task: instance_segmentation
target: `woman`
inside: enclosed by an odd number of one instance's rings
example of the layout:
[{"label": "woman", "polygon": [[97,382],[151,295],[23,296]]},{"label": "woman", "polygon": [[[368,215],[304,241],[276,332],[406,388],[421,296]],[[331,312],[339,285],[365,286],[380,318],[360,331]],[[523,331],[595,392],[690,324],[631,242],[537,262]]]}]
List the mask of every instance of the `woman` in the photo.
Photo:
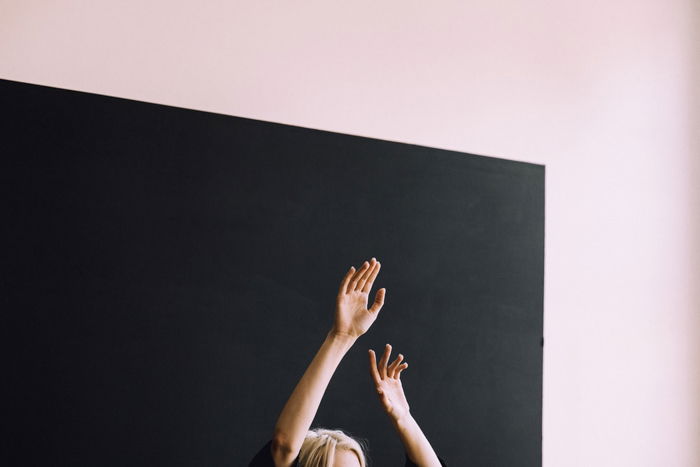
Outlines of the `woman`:
[{"label": "woman", "polygon": [[[373,257],[369,262],[365,261],[360,269],[350,268],[341,282],[336,301],[335,320],[322,345],[297,385],[278,418],[272,439],[255,457],[249,466],[302,467],[366,467],[366,461],[363,448],[359,443],[339,430],[309,429],[331,378],[342,358],[359,337],[367,331],[376,319],[384,303],[386,289],[378,289],[372,307],[367,308],[369,293],[381,267],[379,262]],[[400,374],[408,365],[401,354],[388,365],[392,347],[388,343],[378,364],[373,350],[369,349],[370,372],[383,407],[406,449],[406,466],[437,467],[445,464],[438,457],[410,412],[402,387]]]}]

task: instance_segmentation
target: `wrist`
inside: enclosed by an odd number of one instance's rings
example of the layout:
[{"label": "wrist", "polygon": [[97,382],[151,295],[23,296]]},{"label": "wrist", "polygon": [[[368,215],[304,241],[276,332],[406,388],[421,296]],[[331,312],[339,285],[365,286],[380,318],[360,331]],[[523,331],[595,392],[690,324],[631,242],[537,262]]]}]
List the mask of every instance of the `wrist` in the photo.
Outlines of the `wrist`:
[{"label": "wrist", "polygon": [[328,333],[328,338],[335,340],[346,342],[350,342],[354,343],[357,339],[359,337],[349,333],[335,330],[336,329],[331,329]]},{"label": "wrist", "polygon": [[395,428],[399,430],[404,429],[411,425],[411,424],[415,422],[410,412],[405,412],[407,413],[397,416],[389,414],[389,416]]},{"label": "wrist", "polygon": [[359,336],[354,336],[350,334],[336,331],[332,330],[327,333],[327,340],[331,341],[331,342],[340,344],[348,346],[348,347],[353,345]]}]

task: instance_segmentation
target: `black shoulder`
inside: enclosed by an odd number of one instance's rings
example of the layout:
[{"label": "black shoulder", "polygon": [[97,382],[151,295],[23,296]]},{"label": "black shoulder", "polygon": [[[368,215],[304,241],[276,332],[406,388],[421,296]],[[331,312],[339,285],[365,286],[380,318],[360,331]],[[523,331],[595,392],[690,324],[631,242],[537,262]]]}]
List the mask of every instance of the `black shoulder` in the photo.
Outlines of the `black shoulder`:
[{"label": "black shoulder", "polygon": [[[405,467],[418,467],[417,464],[413,463],[409,458],[407,454],[405,454],[406,461],[405,463]],[[438,458],[440,462],[443,467],[447,467],[447,465],[446,461],[442,458],[438,456]]]},{"label": "black shoulder", "polygon": [[249,467],[275,467],[271,451],[271,439],[263,446],[249,463]]},{"label": "black shoulder", "polygon": [[[272,456],[271,447],[272,441],[270,440],[263,446],[249,463],[249,467],[274,467],[274,461]],[[294,467],[298,467],[298,457],[293,464]]]}]

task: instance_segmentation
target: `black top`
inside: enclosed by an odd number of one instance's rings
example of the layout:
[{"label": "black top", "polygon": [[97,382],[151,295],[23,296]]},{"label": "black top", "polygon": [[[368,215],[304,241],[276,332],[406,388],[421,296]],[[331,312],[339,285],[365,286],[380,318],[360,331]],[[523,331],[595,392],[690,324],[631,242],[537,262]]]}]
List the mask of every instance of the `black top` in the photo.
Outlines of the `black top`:
[{"label": "black top", "polygon": [[[274,467],[274,462],[272,457],[271,448],[271,440],[265,445],[260,450],[250,462],[249,467]],[[410,460],[406,454],[405,467],[417,467],[417,465]],[[438,457],[443,467],[447,466],[446,462],[442,458]],[[298,466],[298,457],[292,465],[296,467]]]}]

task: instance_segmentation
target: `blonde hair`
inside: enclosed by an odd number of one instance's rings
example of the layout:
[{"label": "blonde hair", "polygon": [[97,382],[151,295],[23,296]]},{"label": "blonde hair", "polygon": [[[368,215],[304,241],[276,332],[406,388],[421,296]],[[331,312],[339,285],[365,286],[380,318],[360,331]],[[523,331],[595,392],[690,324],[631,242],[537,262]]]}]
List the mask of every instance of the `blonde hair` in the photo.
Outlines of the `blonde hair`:
[{"label": "blonde hair", "polygon": [[366,467],[365,450],[364,441],[355,439],[340,430],[335,430],[320,428],[316,428],[308,431],[301,448],[299,455],[299,465],[305,467],[332,467],[334,460],[336,451],[341,449],[348,450],[356,454],[360,463],[361,467]]}]

